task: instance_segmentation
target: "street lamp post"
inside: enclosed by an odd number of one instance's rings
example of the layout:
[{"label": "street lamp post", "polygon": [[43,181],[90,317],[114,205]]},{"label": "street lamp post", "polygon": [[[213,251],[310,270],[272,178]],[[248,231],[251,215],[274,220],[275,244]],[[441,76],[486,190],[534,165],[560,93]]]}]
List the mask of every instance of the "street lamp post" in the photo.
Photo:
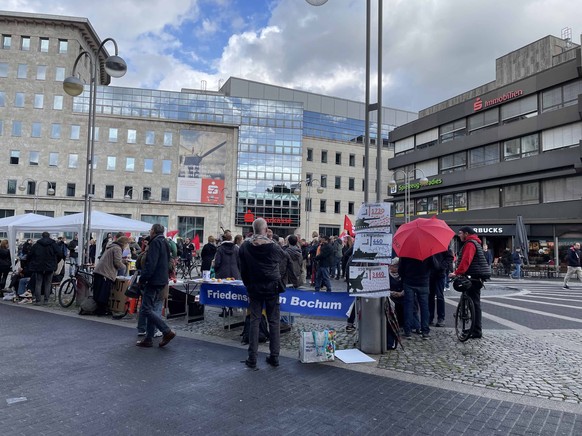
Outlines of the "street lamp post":
[{"label": "street lamp post", "polygon": [[[311,188],[315,182],[316,186],[317,184],[316,190],[318,194],[322,194],[325,190],[321,185],[320,180],[309,179],[305,181],[306,191],[305,204],[306,202],[306,228],[305,237],[308,238],[310,229],[310,215],[312,208]],[[302,188],[298,187],[292,192],[296,195],[301,195],[301,189]],[[299,187],[303,182],[302,180],[299,184]]]},{"label": "street lamp post", "polygon": [[[136,219],[140,219],[141,217],[139,215],[140,211],[140,207],[141,201],[151,200],[151,193],[152,193],[150,188],[144,188],[142,192],[141,199],[138,195],[137,201],[138,201],[137,205],[136,214],[137,215]],[[128,188],[124,193],[124,200],[128,201],[129,200],[133,200],[134,188]],[[145,197],[145,192],[149,193],[147,200]]]},{"label": "street lamp post", "polygon": [[46,182],[48,187],[47,192],[48,195],[54,195],[55,192],[53,183],[46,180],[42,180],[37,182],[36,180],[29,178],[25,178],[19,186],[19,190],[22,192],[26,190],[25,182],[33,182],[35,185],[34,194],[33,213],[37,214],[38,187],[41,183]]},{"label": "street lamp post", "polygon": [[124,60],[118,56],[118,49],[116,41],[112,38],[108,38],[103,41],[95,52],[82,51],[77,57],[74,64],[71,76],[66,78],[63,83],[63,88],[66,93],[74,97],[83,93],[85,88],[84,84],[76,75],[76,68],[81,58],[85,57],[89,58],[90,66],[89,105],[88,118],[87,141],[87,152],[85,174],[85,183],[82,239],[81,243],[84,248],[86,258],[89,258],[89,244],[91,228],[91,220],[93,189],[93,172],[95,132],[96,100],[98,71],[101,65],[99,61],[99,56],[104,49],[104,45],[110,41],[114,44],[115,50],[115,55],[108,56],[103,65],[106,73],[112,77],[118,78],[124,76],[127,70],[127,66]]},{"label": "street lamp post", "polygon": [[[422,178],[420,178],[419,182],[421,186],[427,186],[429,182],[424,173],[420,168],[416,168],[411,170],[407,171],[400,169],[396,169],[393,173],[393,177],[396,173],[400,172],[404,175],[405,179],[405,183],[404,187],[405,191],[404,206],[404,211],[405,223],[410,222],[410,183],[416,176],[417,171],[422,174]],[[391,190],[396,188],[398,185],[395,179],[393,179],[388,183]]]},{"label": "street lamp post", "polygon": [[[220,231],[223,231],[223,223],[221,222],[222,214],[223,209],[225,209],[225,203],[224,198],[229,200],[233,197],[229,194],[229,190],[227,187],[223,187],[225,188],[220,189],[220,195],[219,199],[223,202],[219,204],[218,215],[218,229],[217,234],[220,234]],[[225,192],[227,192],[226,196]],[[230,226],[226,227],[229,228]]]}]

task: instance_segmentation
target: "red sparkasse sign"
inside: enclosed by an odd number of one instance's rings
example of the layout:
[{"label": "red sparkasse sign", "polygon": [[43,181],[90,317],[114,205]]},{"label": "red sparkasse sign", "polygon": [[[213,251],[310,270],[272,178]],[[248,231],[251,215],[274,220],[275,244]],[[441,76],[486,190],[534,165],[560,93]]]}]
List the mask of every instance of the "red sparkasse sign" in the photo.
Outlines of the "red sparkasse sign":
[{"label": "red sparkasse sign", "polygon": [[506,92],[501,96],[489,100],[483,101],[480,96],[476,98],[473,105],[473,111],[475,112],[481,110],[481,109],[490,107],[521,96],[523,95],[523,90],[519,89],[520,90]]}]

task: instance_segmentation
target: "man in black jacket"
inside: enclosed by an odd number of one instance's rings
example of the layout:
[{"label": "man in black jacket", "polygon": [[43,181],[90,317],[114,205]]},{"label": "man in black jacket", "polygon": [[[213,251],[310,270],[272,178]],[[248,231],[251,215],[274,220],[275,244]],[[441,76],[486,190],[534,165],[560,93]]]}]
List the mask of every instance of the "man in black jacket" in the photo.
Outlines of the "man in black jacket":
[{"label": "man in black jacket", "polygon": [[253,223],[253,236],[245,241],[240,247],[239,252],[242,279],[247,291],[250,302],[250,328],[248,354],[245,364],[252,369],[256,368],[259,337],[259,328],[263,306],[265,306],[269,327],[270,340],[269,345],[270,355],[265,359],[270,366],[279,366],[280,340],[280,314],[279,293],[285,291],[281,279],[279,265],[283,255],[282,248],[272,240],[267,237],[267,222],[262,218],[257,218]]},{"label": "man in black jacket", "polygon": [[332,243],[330,243],[330,238],[326,235],[322,235],[320,238],[319,254],[315,258],[318,263],[318,267],[316,272],[315,287],[316,292],[320,291],[321,285],[326,287],[327,292],[331,292],[332,288],[330,278],[330,268],[335,265],[335,254]]},{"label": "man in black jacket", "polygon": [[430,324],[433,324],[435,315],[435,298],[436,300],[436,309],[437,321],[435,325],[437,327],[445,327],[445,309],[444,290],[446,277],[452,270],[454,256],[451,249],[438,253],[432,256],[433,266],[430,273],[429,288],[429,298],[428,302],[429,310],[429,318]]},{"label": "man in black jacket", "polygon": [[142,303],[140,312],[147,320],[146,337],[135,344],[140,347],[152,347],[154,334],[156,328],[161,331],[163,335],[158,347],[163,347],[169,343],[176,335],[155,310],[156,304],[162,297],[162,293],[169,280],[169,270],[170,252],[168,244],[164,236],[164,227],[160,224],[153,224],[150,233],[150,241],[148,245],[147,257],[142,269],[139,283],[143,286],[142,295]]},{"label": "man in black jacket", "polygon": [[44,303],[47,304],[50,294],[53,274],[59,261],[63,258],[62,252],[57,245],[56,241],[50,238],[49,232],[43,232],[42,237],[33,245],[27,258],[29,271],[35,275],[35,304],[41,304],[41,292],[44,293]]}]

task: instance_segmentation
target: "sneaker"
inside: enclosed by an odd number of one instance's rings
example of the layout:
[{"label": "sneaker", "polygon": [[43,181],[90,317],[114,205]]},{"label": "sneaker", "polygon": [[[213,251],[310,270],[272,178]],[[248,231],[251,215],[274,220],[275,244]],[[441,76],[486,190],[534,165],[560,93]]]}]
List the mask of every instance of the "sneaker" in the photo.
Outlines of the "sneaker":
[{"label": "sneaker", "polygon": [[146,334],[146,332],[144,331],[138,331],[137,336],[145,336]]},{"label": "sneaker", "polygon": [[31,304],[33,303],[32,298],[24,298],[19,301],[18,300],[18,304]]},{"label": "sneaker", "polygon": [[26,291],[21,297],[26,298],[32,298],[33,296],[31,292],[30,291]]},{"label": "sneaker", "polygon": [[422,333],[422,338],[423,340],[427,340],[431,338],[430,337],[429,333]]},{"label": "sneaker", "polygon": [[450,291],[450,287],[446,287],[445,286],[444,291]]},{"label": "sneaker", "polygon": [[355,331],[356,329],[357,328],[353,325],[348,325],[348,327],[347,325],[345,329],[346,331],[346,332],[350,333]]},{"label": "sneaker", "polygon": [[[157,330],[155,331],[157,332],[155,332],[153,337],[155,338],[162,337],[163,335],[161,331]],[[142,334],[145,335],[145,332]]]},{"label": "sneaker", "polygon": [[435,327],[445,327],[445,321],[443,320],[438,320],[436,324],[435,323]]},{"label": "sneaker", "polygon": [[404,334],[404,338],[410,340],[412,340],[412,336],[409,332],[408,334]]},{"label": "sneaker", "polygon": [[415,329],[413,332],[418,335],[421,335],[421,330],[419,329]]},{"label": "sneaker", "polygon": [[569,289],[571,288],[567,285],[563,285],[562,289]]}]

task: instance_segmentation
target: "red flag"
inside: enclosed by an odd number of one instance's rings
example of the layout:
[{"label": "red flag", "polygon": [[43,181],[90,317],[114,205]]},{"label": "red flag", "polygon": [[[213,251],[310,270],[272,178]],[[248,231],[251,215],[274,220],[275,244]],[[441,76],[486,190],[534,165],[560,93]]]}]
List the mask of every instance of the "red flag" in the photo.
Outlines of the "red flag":
[{"label": "red flag", "polygon": [[178,230],[172,230],[167,232],[167,236],[168,238],[172,238],[176,235],[178,234]]},{"label": "red flag", "polygon": [[200,250],[200,239],[198,234],[196,234],[193,241],[194,246],[197,251]]},{"label": "red flag", "polygon": [[347,215],[345,215],[344,220],[344,226],[343,228],[347,231],[350,236],[354,237],[355,235],[352,222],[351,221]]}]

